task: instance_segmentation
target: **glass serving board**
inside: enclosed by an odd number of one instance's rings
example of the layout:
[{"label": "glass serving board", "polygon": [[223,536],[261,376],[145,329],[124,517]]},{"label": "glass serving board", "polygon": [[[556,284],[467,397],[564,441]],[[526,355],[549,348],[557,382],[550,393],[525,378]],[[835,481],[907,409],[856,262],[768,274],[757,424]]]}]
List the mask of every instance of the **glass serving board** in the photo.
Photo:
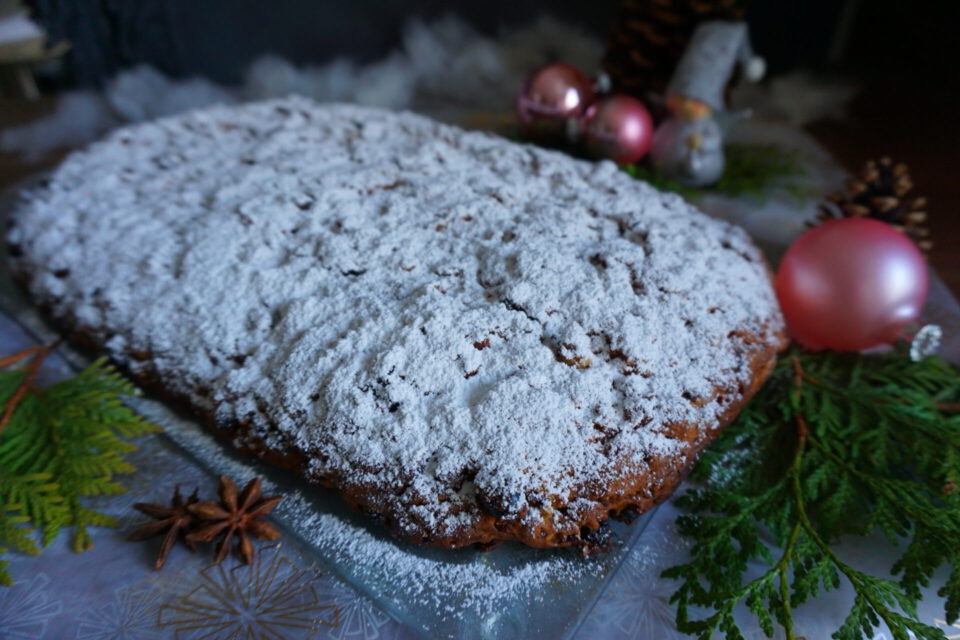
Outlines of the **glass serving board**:
[{"label": "glass serving board", "polygon": [[[241,481],[257,476],[263,477],[264,493],[286,496],[271,516],[284,529],[284,555],[295,563],[336,575],[404,625],[399,635],[477,639],[516,638],[571,638],[641,536],[653,513],[644,514],[630,525],[611,521],[615,544],[610,552],[588,560],[571,550],[539,550],[516,544],[503,545],[490,551],[431,549],[398,542],[348,509],[334,492],[307,484],[294,475],[233,451],[229,445],[206,433],[197,422],[147,397],[131,401],[139,412],[164,428],[164,435],[145,438],[132,461],[139,469],[152,469],[139,500],[166,502],[175,482],[189,487],[205,474],[206,497],[212,497],[216,476],[224,474]],[[5,250],[0,267],[0,310],[39,343],[51,343],[59,335],[13,281],[7,268]],[[56,351],[74,370],[89,364],[91,358],[63,344]],[[300,633],[286,627],[281,638],[315,637],[316,624]],[[0,201],[0,220],[6,221],[15,199],[11,195]],[[152,563],[145,553],[136,554],[143,573],[149,572]],[[122,516],[122,522],[134,525],[140,520],[134,511]],[[161,607],[156,623],[162,627],[171,610]],[[175,625],[176,637],[218,637],[181,633]]]}]

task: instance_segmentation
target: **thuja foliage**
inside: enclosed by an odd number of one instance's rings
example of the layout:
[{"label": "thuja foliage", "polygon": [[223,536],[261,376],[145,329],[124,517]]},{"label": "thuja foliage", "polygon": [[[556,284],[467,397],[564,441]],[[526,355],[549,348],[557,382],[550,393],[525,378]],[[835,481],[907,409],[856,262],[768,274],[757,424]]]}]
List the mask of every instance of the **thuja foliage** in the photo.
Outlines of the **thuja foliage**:
[{"label": "thuja foliage", "polygon": [[806,175],[804,165],[796,152],[773,144],[753,144],[731,143],[725,146],[725,170],[716,184],[706,188],[687,187],[659,173],[647,165],[627,165],[623,169],[633,177],[649,182],[658,189],[675,192],[686,197],[692,197],[714,194],[737,198],[746,196],[763,200],[773,192],[784,192],[799,200],[809,197],[813,194],[809,187],[804,186],[803,179]]},{"label": "thuja foliage", "polygon": [[[92,547],[89,527],[118,525],[114,518],[89,507],[88,498],[117,495],[125,491],[115,477],[135,470],[123,457],[136,448],[128,439],[159,430],[124,404],[123,399],[137,394],[137,389],[100,359],[75,377],[42,389],[35,386],[34,380],[47,348],[34,348],[0,361],[0,366],[8,366],[32,357],[32,363],[25,370],[0,370],[0,407],[4,408],[0,422],[0,554],[12,550],[37,555],[43,546],[49,545],[64,528],[73,527],[73,549],[82,551]],[[7,563],[0,559],[0,585],[12,585]]]},{"label": "thuja foliage", "polygon": [[[945,616],[951,624],[960,614],[960,494],[955,488],[960,476],[960,371],[939,358],[930,357],[916,363],[898,352],[882,355],[810,354],[794,348],[781,359],[771,379],[700,460],[693,476],[703,484],[678,500],[686,512],[678,518],[678,528],[694,542],[688,563],[668,569],[663,575],[681,581],[672,599],[677,606],[677,628],[705,640],[719,634],[736,640],[743,637],[732,615],[737,604],[744,602],[769,637],[779,624],[789,638],[795,638],[792,613],[797,606],[847,581],[856,596],[843,625],[832,634],[838,640],[860,640],[884,624],[896,640],[944,638],[942,631],[918,621],[916,608],[923,588],[929,585],[935,571],[946,564],[950,575],[937,591],[945,600]],[[843,537],[868,535],[880,532],[900,549],[888,576],[870,575],[845,562],[833,547]],[[749,563],[760,560],[768,569],[759,577],[747,579]]]}]

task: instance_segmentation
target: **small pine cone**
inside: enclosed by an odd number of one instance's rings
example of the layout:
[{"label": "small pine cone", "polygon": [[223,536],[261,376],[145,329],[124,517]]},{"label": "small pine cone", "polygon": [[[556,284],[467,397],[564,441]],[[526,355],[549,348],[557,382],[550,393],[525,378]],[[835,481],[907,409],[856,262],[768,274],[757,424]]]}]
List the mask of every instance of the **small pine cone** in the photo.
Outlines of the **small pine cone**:
[{"label": "small pine cone", "polygon": [[893,162],[888,156],[876,161],[868,161],[857,175],[846,182],[846,191],[828,195],[827,203],[821,206],[814,224],[831,219],[846,217],[867,217],[885,222],[909,236],[923,253],[927,253],[932,247],[927,226],[927,199],[923,197],[907,197],[914,185],[906,164]]},{"label": "small pine cone", "polygon": [[865,217],[870,215],[871,209],[865,206],[858,204],[845,204],[841,206],[841,210],[849,217]]},{"label": "small pine cone", "polygon": [[886,213],[891,211],[899,205],[900,201],[897,197],[889,196],[879,196],[881,197],[876,197],[871,200],[871,207],[881,213]]}]

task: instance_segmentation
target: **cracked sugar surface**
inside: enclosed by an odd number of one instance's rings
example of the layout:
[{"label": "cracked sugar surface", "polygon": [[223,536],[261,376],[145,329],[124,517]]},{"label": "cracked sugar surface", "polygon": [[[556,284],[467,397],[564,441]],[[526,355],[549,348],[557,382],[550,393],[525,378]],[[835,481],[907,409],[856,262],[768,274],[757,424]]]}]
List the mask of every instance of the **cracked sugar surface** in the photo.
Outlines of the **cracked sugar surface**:
[{"label": "cracked sugar surface", "polygon": [[244,421],[271,447],[292,444],[311,455],[311,474],[334,475],[344,483],[385,487],[384,499],[404,504],[400,526],[450,532],[475,520],[480,498],[511,515],[550,495],[575,516],[581,502],[571,489],[587,481],[609,482],[614,458],[640,469],[649,455],[668,456],[682,448],[666,431],[671,421],[712,424],[721,407],[697,402],[734,380],[749,378],[747,354],[735,331],[751,331],[772,342],[781,322],[763,261],[742,230],[700,214],[676,196],[660,193],[606,163],[590,163],[482,133],[467,132],[411,114],[291,98],[236,107],[216,107],[124,129],[70,158],[17,210],[11,236],[33,295],[97,337],[116,361],[134,370],[148,366],[171,390],[189,395],[197,408],[215,411],[221,424]]}]

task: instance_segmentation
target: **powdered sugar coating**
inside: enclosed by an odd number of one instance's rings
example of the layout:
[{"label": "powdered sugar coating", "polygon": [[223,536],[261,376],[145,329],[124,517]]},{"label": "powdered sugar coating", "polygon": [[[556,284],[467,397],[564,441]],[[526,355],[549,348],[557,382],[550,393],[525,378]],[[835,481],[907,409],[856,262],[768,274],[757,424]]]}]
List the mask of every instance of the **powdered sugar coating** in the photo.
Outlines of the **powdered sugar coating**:
[{"label": "powdered sugar coating", "polygon": [[742,230],[699,214],[677,196],[662,194],[605,163],[590,163],[482,133],[465,132],[415,115],[291,98],[236,107],[218,107],[124,129],[66,160],[49,183],[16,212],[10,239],[23,253],[17,260],[33,294],[59,317],[95,335],[117,362],[136,372],[145,369],[226,425],[242,421],[273,449],[300,449],[311,457],[310,474],[345,486],[380,487],[400,530],[448,535],[473,525],[481,512],[477,496],[496,501],[505,518],[526,518],[532,528],[543,514],[533,506],[549,501],[574,519],[592,505],[574,489],[641,468],[649,455],[665,456],[682,449],[666,432],[671,422],[714,424],[721,406],[697,401],[749,376],[749,362],[734,331],[750,331],[773,343],[781,323],[764,264]]}]

